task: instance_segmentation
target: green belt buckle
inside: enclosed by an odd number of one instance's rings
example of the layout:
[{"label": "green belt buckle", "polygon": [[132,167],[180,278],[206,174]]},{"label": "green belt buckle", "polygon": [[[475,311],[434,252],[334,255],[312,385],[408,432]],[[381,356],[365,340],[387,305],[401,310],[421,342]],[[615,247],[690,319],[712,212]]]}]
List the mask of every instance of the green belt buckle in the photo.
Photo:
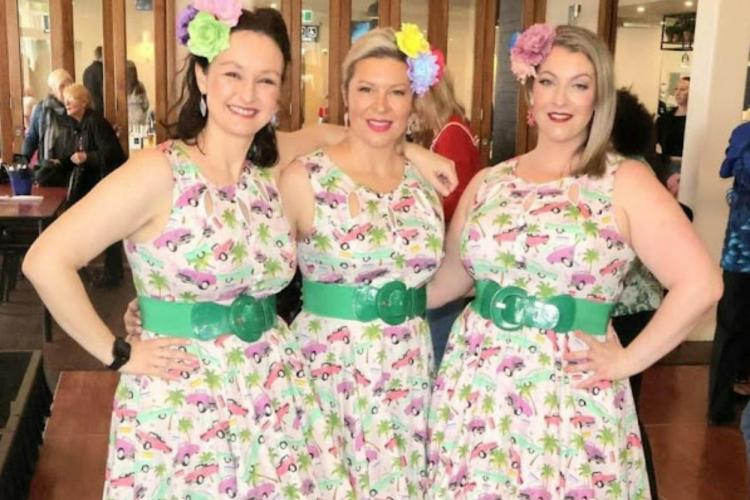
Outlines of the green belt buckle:
[{"label": "green belt buckle", "polygon": [[575,306],[574,300],[571,296],[560,295],[544,301],[530,295],[522,288],[513,286],[503,287],[494,282],[487,282],[482,292],[482,298],[480,302],[480,314],[484,317],[491,320],[496,326],[505,330],[514,331],[524,326],[542,329],[553,329],[557,331],[568,331],[573,322]]},{"label": "green belt buckle", "polygon": [[397,325],[402,323],[408,318],[422,314],[426,306],[426,294],[424,288],[417,289],[409,288],[401,281],[391,281],[378,288],[368,286],[360,287],[355,291],[353,305],[355,315],[359,321],[371,321],[378,318],[390,325]]},{"label": "green belt buckle", "polygon": [[259,300],[249,295],[240,295],[228,306],[207,302],[195,304],[191,312],[191,325],[195,338],[202,340],[210,340],[230,332],[246,342],[256,342],[266,330],[274,326],[276,319],[274,301],[268,298]]}]

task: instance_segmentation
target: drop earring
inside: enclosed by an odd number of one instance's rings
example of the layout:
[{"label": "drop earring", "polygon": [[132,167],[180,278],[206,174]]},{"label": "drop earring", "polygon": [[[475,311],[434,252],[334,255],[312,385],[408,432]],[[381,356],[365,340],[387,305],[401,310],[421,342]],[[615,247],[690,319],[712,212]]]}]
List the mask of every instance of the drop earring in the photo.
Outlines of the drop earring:
[{"label": "drop earring", "polygon": [[344,125],[347,129],[349,126],[349,119],[348,110],[344,115]]},{"label": "drop earring", "polygon": [[201,116],[205,118],[207,114],[206,94],[202,94],[199,103],[199,109]]}]

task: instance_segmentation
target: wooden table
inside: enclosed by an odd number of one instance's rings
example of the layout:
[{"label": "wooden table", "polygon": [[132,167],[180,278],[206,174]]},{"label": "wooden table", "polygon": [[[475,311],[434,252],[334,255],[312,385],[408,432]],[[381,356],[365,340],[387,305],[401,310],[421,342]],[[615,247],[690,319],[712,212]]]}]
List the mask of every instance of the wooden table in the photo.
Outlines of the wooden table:
[{"label": "wooden table", "polygon": [[[31,245],[34,239],[24,238],[15,238],[13,232],[26,232],[38,236],[58,215],[67,197],[67,189],[63,187],[35,187],[31,190],[33,195],[40,195],[44,197],[42,201],[18,201],[11,199],[0,199],[0,229],[4,230],[0,238],[0,251],[11,248],[16,251],[23,252]],[[43,304],[43,332],[45,341],[51,341],[51,317],[46,307]],[[7,196],[11,194],[9,185],[0,185],[0,196]]]}]

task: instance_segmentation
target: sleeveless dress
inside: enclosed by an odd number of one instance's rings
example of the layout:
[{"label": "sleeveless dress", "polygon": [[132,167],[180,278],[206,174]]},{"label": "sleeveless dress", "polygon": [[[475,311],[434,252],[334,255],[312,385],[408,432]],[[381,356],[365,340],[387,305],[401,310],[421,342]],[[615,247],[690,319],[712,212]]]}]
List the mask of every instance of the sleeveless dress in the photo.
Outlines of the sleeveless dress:
[{"label": "sleeveless dress", "polygon": [[[303,309],[291,327],[297,336],[310,368],[316,393],[320,396],[326,416],[327,434],[339,434],[343,442],[343,456],[358,497],[409,498],[422,495],[426,465],[426,412],[429,401],[432,350],[427,323],[420,317],[392,327],[381,320],[362,322],[318,316]],[[300,270],[306,279],[319,282],[377,286],[399,279],[409,287],[422,287],[435,272],[443,252],[443,223],[440,202],[432,188],[407,164],[402,182],[390,193],[380,194],[356,183],[321,151],[300,159],[307,168],[315,196],[314,233],[298,244]],[[352,216],[350,204],[356,197],[360,212]]]},{"label": "sleeveless dress", "polygon": [[[436,378],[430,413],[430,498],[619,499],[648,498],[649,494],[637,419],[628,380],[604,381],[589,390],[575,389],[573,380],[563,370],[563,354],[567,349],[576,350],[586,346],[569,334],[524,327],[516,331],[502,330],[467,306],[454,325],[442,365]],[[490,168],[476,195],[462,236],[461,253],[465,265],[475,280],[490,279],[504,286],[517,286],[538,297],[566,294],[595,301],[617,302],[623,276],[635,256],[616,228],[612,206],[614,173],[622,158],[608,156],[606,173],[601,178],[579,177],[538,184],[530,183],[515,175],[516,159]]]},{"label": "sleeveless dress", "polygon": [[[201,361],[193,372],[187,366],[178,382],[147,376],[121,375],[114,402],[104,498],[194,499],[295,497],[327,498],[349,491],[349,479],[336,472],[335,443],[324,432],[322,413],[305,372],[296,340],[280,318],[275,327],[265,332],[257,342],[248,343],[231,334],[208,341],[192,340],[187,350]],[[159,145],[174,168],[173,208],[163,233],[148,243],[124,242],[138,294],[170,301],[212,301],[227,304],[242,293],[260,298],[278,292],[291,278],[296,267],[295,250],[271,172],[247,163],[237,184],[218,188],[207,182],[179,142]],[[144,331],[144,339],[158,336]]]}]

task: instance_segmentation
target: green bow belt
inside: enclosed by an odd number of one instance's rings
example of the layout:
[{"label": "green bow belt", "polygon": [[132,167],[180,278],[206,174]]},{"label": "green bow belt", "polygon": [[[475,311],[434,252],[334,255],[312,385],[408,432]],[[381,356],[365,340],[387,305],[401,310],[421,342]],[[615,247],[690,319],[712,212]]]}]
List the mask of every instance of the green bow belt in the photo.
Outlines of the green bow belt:
[{"label": "green bow belt", "polygon": [[201,340],[211,340],[221,335],[232,334],[247,342],[255,342],[268,330],[276,325],[276,299],[275,295],[259,299],[246,295],[239,295],[229,306],[211,302],[201,302],[191,303],[166,301],[139,295],[138,300],[144,329],[163,335]]},{"label": "green bow belt", "polygon": [[561,333],[580,330],[592,335],[606,335],[610,317],[614,304],[592,301],[573,297],[569,295],[558,295],[543,299],[530,295],[522,288],[513,286],[503,287],[490,280],[481,280],[476,282],[476,297],[472,302],[472,308],[484,318],[492,321],[498,327],[508,331],[518,330],[523,326],[551,330]]},{"label": "green bow belt", "polygon": [[386,283],[379,287],[369,286],[357,286],[337,284],[321,283],[304,279],[302,289],[303,310],[314,314],[334,318],[367,322],[379,319],[390,325],[397,325],[411,318],[424,315],[426,308],[426,291],[425,287],[415,288],[407,288],[402,281],[394,281]]}]

